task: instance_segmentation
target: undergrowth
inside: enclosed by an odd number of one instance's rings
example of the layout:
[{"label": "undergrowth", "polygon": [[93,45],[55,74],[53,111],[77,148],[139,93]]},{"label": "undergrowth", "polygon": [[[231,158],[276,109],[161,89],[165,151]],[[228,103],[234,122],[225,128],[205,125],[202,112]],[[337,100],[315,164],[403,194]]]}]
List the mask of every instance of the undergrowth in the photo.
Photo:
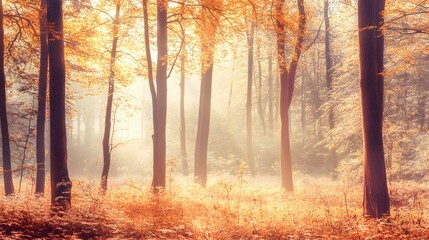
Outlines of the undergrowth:
[{"label": "undergrowth", "polygon": [[351,181],[341,181],[335,182],[325,179],[315,179],[300,175],[294,193],[285,192],[277,186],[278,179],[271,177],[257,177],[253,179],[237,173],[237,177],[225,175],[212,177],[206,189],[192,183],[191,179],[177,176],[171,177],[166,191],[153,195],[150,190],[150,182],[146,179],[135,181],[116,180],[109,183],[109,191],[105,196],[98,194],[98,185],[96,181],[74,180],[72,208],[66,212],[56,213],[50,211],[49,196],[37,197],[30,192],[24,192],[11,197],[0,197],[0,234],[2,238],[17,239],[50,239],[54,238],[75,239],[96,239],[100,238],[127,239],[359,239],[429,239],[429,184],[409,182],[394,182],[390,183],[391,206],[391,216],[378,220],[362,218],[362,191],[360,183]]}]

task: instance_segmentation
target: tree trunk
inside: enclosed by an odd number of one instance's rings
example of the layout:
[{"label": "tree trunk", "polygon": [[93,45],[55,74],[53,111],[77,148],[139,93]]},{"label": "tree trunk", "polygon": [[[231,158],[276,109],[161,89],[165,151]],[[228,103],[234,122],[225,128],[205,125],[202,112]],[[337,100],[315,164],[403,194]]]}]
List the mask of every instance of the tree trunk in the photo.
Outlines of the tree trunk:
[{"label": "tree trunk", "polygon": [[279,110],[280,106],[279,102],[280,98],[280,75],[278,72],[280,68],[280,66],[278,62],[277,61],[277,65],[276,69],[277,69],[275,76],[274,74],[274,82],[275,86],[274,89],[275,89],[273,93],[274,94],[275,104],[274,124],[272,125],[278,126],[279,122]]},{"label": "tree trunk", "polygon": [[[148,76],[148,80],[151,94],[152,104],[152,115],[154,134],[152,135],[153,147],[153,162],[157,161],[158,157],[157,151],[158,145],[156,139],[157,141],[156,135],[155,137],[156,132],[157,120],[157,96],[154,83],[153,72],[151,53],[150,49],[149,32],[148,13],[147,4],[147,0],[143,0],[144,27],[145,50],[146,54],[147,64]],[[154,163],[153,169],[155,170],[155,165]]]},{"label": "tree trunk", "polygon": [[[208,141],[210,125],[211,101],[214,57],[215,37],[217,29],[217,18],[213,19],[211,15],[206,15],[206,9],[202,9],[201,20],[204,31],[204,35],[200,36],[201,42],[201,84],[200,91],[199,110],[197,131],[194,160],[194,180],[202,186],[205,187],[207,182],[207,161]],[[212,4],[218,3],[217,1]]]},{"label": "tree trunk", "polygon": [[269,114],[268,118],[269,124],[268,122],[269,133],[271,134],[273,131],[274,120],[273,117],[273,84],[272,69],[273,59],[272,52],[271,48],[269,48],[268,65],[268,116]]},{"label": "tree trunk", "polygon": [[383,13],[385,4],[384,0],[376,0],[372,1],[358,0],[358,7],[359,35],[360,57],[360,80],[363,123],[364,159],[364,194],[363,207],[365,216],[380,218],[390,212],[390,206],[387,185],[382,133],[383,111],[383,74],[384,36],[381,28],[384,22]]},{"label": "tree trunk", "polygon": [[80,108],[78,108],[77,113],[77,144],[79,148],[81,144],[81,115],[82,109]]},{"label": "tree trunk", "polygon": [[47,18],[48,24],[53,28],[49,32],[49,71],[50,87],[49,91],[50,95],[50,138],[51,166],[50,170],[51,174],[51,203],[53,208],[68,208],[71,204],[71,193],[72,183],[68,175],[67,162],[67,148],[65,112],[65,86],[66,88],[65,75],[64,46],[63,23],[63,18],[62,1],[54,0],[47,0]]},{"label": "tree trunk", "polygon": [[306,119],[306,106],[305,87],[305,76],[303,68],[301,68],[302,72],[301,70],[301,126],[303,134],[303,141],[305,137]]},{"label": "tree trunk", "polygon": [[[186,131],[185,110],[185,70],[186,52],[182,51],[180,59],[181,65],[181,70],[180,86],[181,90],[180,105],[180,119],[181,123],[180,134],[180,141],[182,160],[182,165],[184,177],[189,175],[189,173],[187,156],[186,135]],[[184,38],[183,41],[185,41]]]},{"label": "tree trunk", "polygon": [[228,117],[231,117],[231,113],[230,115],[231,109],[232,98],[233,92],[233,88],[235,73],[236,57],[236,53],[234,52],[233,64],[232,68],[231,79],[229,91],[228,106]]},{"label": "tree trunk", "polygon": [[167,103],[167,65],[168,61],[167,58],[168,54],[167,47],[167,0],[157,0],[157,51],[158,49],[156,76],[157,99],[155,108],[156,114],[156,122],[154,122],[154,140],[156,155],[154,152],[153,175],[153,179],[152,186],[155,190],[160,187],[164,188],[166,180],[166,125]]},{"label": "tree trunk", "polygon": [[313,114],[315,126],[314,131],[315,131],[316,141],[319,142],[322,140],[321,123],[321,105],[322,105],[319,88],[321,84],[320,85],[321,80],[320,67],[320,59],[319,52],[317,52],[313,58],[313,62],[314,78],[313,82],[311,82],[312,86],[311,87],[312,98],[313,110]]},{"label": "tree trunk", "polygon": [[[205,186],[207,181],[207,157],[208,141],[210,122],[211,95],[212,80],[213,70],[213,64],[210,64],[209,68],[203,71],[201,85],[200,95],[199,110],[198,123],[196,143],[195,158],[195,167],[194,174],[196,181],[200,183],[203,186]],[[211,51],[205,47],[201,50],[204,52]]]},{"label": "tree trunk", "polygon": [[255,24],[252,20],[250,28],[250,32],[251,33],[247,32],[248,56],[248,71],[247,92],[246,115],[247,142],[247,161],[252,176],[255,176],[256,173],[255,168],[253,156],[253,150],[252,127],[252,93],[253,75],[254,53],[253,51],[254,47],[254,40]]},{"label": "tree trunk", "polygon": [[257,46],[257,53],[258,73],[258,102],[257,106],[259,118],[260,119],[264,134],[265,136],[266,132],[266,126],[265,121],[264,110],[262,100],[262,71],[261,60],[260,47],[260,43],[258,43]]},{"label": "tree trunk", "polygon": [[115,66],[117,49],[118,37],[120,8],[120,4],[118,2],[116,5],[116,11],[115,18],[113,24],[113,35],[112,46],[110,54],[110,64],[109,82],[107,99],[105,120],[105,124],[103,140],[102,144],[103,148],[103,168],[101,178],[101,191],[104,195],[107,190],[107,183],[111,160],[111,145],[110,141],[111,133],[112,107],[114,91],[115,77]]},{"label": "tree trunk", "polygon": [[0,0],[0,62],[0,121],[2,141],[3,168],[4,175],[4,179],[5,195],[12,195],[14,192],[14,188],[12,174],[11,159],[10,144],[8,124],[7,114],[6,97],[6,82],[4,68],[4,36],[3,15],[3,11],[2,0]]},{"label": "tree trunk", "polygon": [[36,137],[36,160],[37,164],[36,179],[36,187],[35,192],[38,194],[43,194],[45,187],[45,132],[46,110],[47,73],[48,69],[48,42],[47,33],[48,35],[46,12],[46,0],[42,0],[41,3],[39,16],[40,20],[40,62],[39,77],[38,100],[38,105]]},{"label": "tree trunk", "polygon": [[[334,122],[334,114],[332,100],[332,96],[333,67],[330,46],[330,30],[329,7],[329,0],[324,0],[324,10],[325,32],[325,52],[326,74],[326,79],[328,91],[329,115],[329,126],[331,131],[335,128]],[[332,180],[336,180],[337,178],[336,168],[338,164],[337,159],[335,147],[331,146],[329,147],[330,151],[331,173]],[[332,142],[332,134],[330,134],[330,142]]]},{"label": "tree trunk", "polygon": [[290,138],[289,133],[289,110],[293,94],[296,71],[299,58],[300,57],[303,45],[303,41],[306,19],[304,4],[304,0],[297,0],[299,15],[299,28],[293,54],[289,66],[287,66],[285,59],[285,47],[286,43],[285,34],[285,25],[282,10],[285,0],[277,0],[275,4],[276,4],[277,46],[277,52],[280,71],[280,104],[281,138],[281,164],[282,186],[288,191],[293,191],[292,165],[291,158]]}]

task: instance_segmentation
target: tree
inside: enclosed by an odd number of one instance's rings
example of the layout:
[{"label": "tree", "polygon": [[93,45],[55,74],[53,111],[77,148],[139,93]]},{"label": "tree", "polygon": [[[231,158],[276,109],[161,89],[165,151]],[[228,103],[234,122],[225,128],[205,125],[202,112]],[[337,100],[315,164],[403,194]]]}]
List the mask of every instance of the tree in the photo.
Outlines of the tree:
[{"label": "tree", "polygon": [[272,134],[274,127],[273,107],[273,73],[272,69],[273,65],[273,51],[271,47],[269,47],[268,50],[268,123],[269,133]]},{"label": "tree", "polygon": [[36,160],[37,164],[36,181],[36,187],[35,192],[39,194],[43,194],[45,187],[45,133],[46,111],[46,96],[47,86],[48,64],[48,32],[46,10],[47,4],[46,0],[41,0],[40,7],[39,19],[40,23],[40,52],[38,94],[38,105],[36,135]]},{"label": "tree", "polygon": [[[187,156],[186,137],[186,129],[185,108],[185,84],[186,74],[185,70],[186,58],[186,52],[182,50],[182,52],[180,58],[180,64],[181,62],[180,71],[181,75],[180,76],[180,120],[181,123],[180,126],[180,144],[181,148],[182,162],[183,174],[188,177],[189,173]],[[185,39],[183,39],[184,43]],[[185,36],[182,37],[185,38]]]},{"label": "tree", "polygon": [[[329,127],[331,131],[335,128],[334,122],[334,112],[333,105],[331,99],[332,86],[333,76],[333,67],[331,54],[330,43],[330,30],[329,7],[329,0],[324,0],[324,11],[325,33],[325,48],[326,80],[328,91],[329,113]],[[336,150],[330,145],[330,151],[331,171],[333,181],[337,178],[336,170],[337,164]]]},{"label": "tree", "polygon": [[383,63],[384,51],[384,35],[382,29],[384,21],[384,16],[385,0],[379,0],[369,1],[363,0],[358,0],[358,7],[359,38],[360,58],[360,78],[361,98],[363,122],[364,164],[364,192],[363,207],[365,216],[380,218],[384,215],[390,213],[390,205],[387,184],[383,145],[382,127],[383,121],[383,103],[384,79],[383,75],[384,69]]},{"label": "tree", "polygon": [[256,85],[256,80],[255,78],[255,82],[257,93],[257,97],[258,99],[257,104],[258,114],[263,130],[265,136],[266,134],[266,127],[263,102],[262,99],[262,80],[263,78],[262,73],[261,54],[260,47],[261,49],[261,41],[258,41],[257,46],[257,54],[258,74],[258,83]]},{"label": "tree", "polygon": [[106,107],[105,122],[105,126],[103,140],[102,144],[103,146],[103,167],[101,179],[101,189],[102,193],[106,193],[107,189],[107,184],[108,176],[110,168],[111,156],[111,150],[112,150],[110,141],[111,135],[112,108],[115,82],[115,66],[117,49],[119,25],[119,21],[120,9],[121,5],[119,1],[116,4],[116,11],[115,16],[113,20],[113,37],[111,50],[110,54],[109,75],[109,79],[107,101]]},{"label": "tree", "polygon": [[281,157],[280,161],[281,165],[282,185],[287,191],[293,191],[292,167],[291,156],[291,152],[289,130],[289,110],[291,103],[293,94],[296,71],[303,45],[303,41],[306,19],[304,4],[304,0],[297,0],[299,15],[299,21],[297,38],[292,56],[289,65],[286,64],[285,51],[286,40],[285,35],[285,25],[286,27],[283,11],[283,6],[286,0],[275,0],[275,6],[276,14],[275,14],[277,29],[276,27],[277,43],[277,53],[280,75],[280,109],[281,131]]},{"label": "tree", "polygon": [[167,86],[166,82],[167,78],[168,49],[167,42],[167,0],[157,0],[157,47],[158,53],[157,58],[156,81],[156,91],[153,77],[152,66],[152,61],[150,51],[147,0],[143,0],[144,25],[145,41],[145,48],[147,57],[149,84],[152,98],[153,114],[153,122],[154,134],[152,135],[153,145],[153,177],[152,186],[155,191],[160,187],[165,187],[166,177],[166,125],[167,103]]},{"label": "tree", "polygon": [[[201,43],[201,82],[200,91],[199,108],[197,132],[195,150],[194,175],[195,181],[205,187],[207,180],[207,158],[208,142],[210,123],[211,101],[211,96],[213,73],[215,38],[216,33],[219,22],[219,17],[214,13],[219,13],[223,1],[220,0],[211,2],[211,3],[204,1],[202,5],[201,22],[202,27],[200,35]],[[210,11],[210,14],[205,13]]]},{"label": "tree", "polygon": [[247,36],[248,52],[248,56],[247,87],[247,91],[246,114],[246,119],[247,141],[247,160],[250,170],[252,176],[255,176],[256,172],[255,170],[255,166],[253,158],[253,147],[252,130],[253,132],[252,125],[252,95],[253,75],[254,69],[253,71],[254,63],[254,45],[255,25],[255,21],[251,21],[250,26],[250,32],[246,31]]},{"label": "tree", "polygon": [[181,39],[182,37],[181,47],[182,49],[180,53],[180,144],[182,159],[182,167],[184,176],[188,176],[189,172],[187,152],[186,137],[186,128],[185,105],[185,89],[186,71],[186,67],[187,53],[185,49],[186,45],[186,36],[184,22],[185,18],[184,14],[185,14],[185,0],[184,1],[180,8],[180,14],[181,16],[179,22],[181,30]]},{"label": "tree", "polygon": [[72,183],[68,175],[67,162],[67,148],[65,112],[65,88],[66,84],[65,79],[64,41],[63,22],[63,12],[61,0],[47,0],[47,21],[49,26],[51,26],[48,37],[49,41],[49,72],[50,120],[50,139],[51,165],[50,169],[51,181],[51,203],[53,208],[58,208],[63,209],[68,208],[71,204],[71,193]]},{"label": "tree", "polygon": [[0,0],[0,122],[2,141],[3,168],[4,175],[4,179],[5,195],[12,195],[14,192],[14,187],[13,183],[11,162],[10,141],[8,121],[7,117],[6,94],[6,88],[5,69],[4,38],[4,34],[3,15],[4,17],[3,9],[3,5],[2,0]]}]

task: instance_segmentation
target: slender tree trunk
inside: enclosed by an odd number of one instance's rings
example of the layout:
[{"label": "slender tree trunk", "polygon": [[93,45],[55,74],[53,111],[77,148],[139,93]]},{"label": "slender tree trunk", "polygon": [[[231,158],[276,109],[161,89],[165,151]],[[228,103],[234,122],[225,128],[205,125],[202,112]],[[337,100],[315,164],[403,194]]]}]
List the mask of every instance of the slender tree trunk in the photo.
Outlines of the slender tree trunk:
[{"label": "slender tree trunk", "polygon": [[279,125],[279,111],[280,106],[279,102],[280,98],[280,75],[278,71],[279,71],[280,67],[278,62],[277,61],[277,66],[276,68],[277,70],[274,78],[275,88],[274,87],[275,104],[274,125],[277,126]]},{"label": "slender tree trunk", "polygon": [[32,131],[33,131],[32,126],[33,113],[34,111],[35,106],[34,102],[35,102],[33,97],[33,102],[31,112],[29,115],[27,130],[26,136],[25,138],[22,156],[21,167],[20,174],[20,178],[18,190],[19,194],[21,192],[21,188],[22,184],[23,176],[25,168],[25,162],[27,155],[27,149]]},{"label": "slender tree trunk", "polygon": [[[151,53],[150,49],[149,32],[148,13],[147,4],[147,0],[143,0],[144,27],[145,50],[147,62],[148,78],[152,101],[152,115],[154,134],[152,135],[153,147],[153,160],[154,164],[158,158],[158,154],[157,149],[158,147],[156,135],[156,127],[158,122],[157,119],[157,96],[155,86],[154,84],[153,71]],[[154,169],[155,171],[155,164]]]},{"label": "slender tree trunk", "polygon": [[4,62],[4,37],[3,14],[3,9],[2,0],[0,0],[0,63],[0,121],[2,141],[3,168],[4,175],[4,179],[5,195],[12,195],[14,192],[14,188],[12,174],[11,159],[10,144],[8,122],[7,116],[6,95],[6,82],[4,68],[5,67]]},{"label": "slender tree trunk", "polygon": [[[189,173],[187,156],[186,135],[186,131],[185,110],[185,79],[186,75],[185,69],[186,55],[186,51],[182,51],[180,59],[181,65],[181,71],[180,86],[181,90],[180,105],[180,122],[181,120],[180,137],[181,148],[182,162],[183,174],[188,177]],[[182,40],[185,41],[185,39]]]},{"label": "slender tree trunk", "polygon": [[268,122],[269,133],[271,134],[273,131],[273,121],[274,123],[273,114],[273,85],[272,68],[273,60],[272,51],[270,47],[268,51],[269,52],[268,61],[268,116],[269,114],[268,118],[269,124]]},{"label": "slender tree trunk", "polygon": [[232,68],[231,79],[229,92],[228,105],[228,114],[229,118],[231,116],[230,111],[231,113],[231,107],[233,91],[233,86],[235,74],[236,57],[236,53],[234,52],[233,64]]},{"label": "slender tree trunk", "polygon": [[53,208],[68,208],[71,204],[71,193],[72,183],[68,175],[67,162],[67,149],[66,128],[65,93],[65,86],[66,88],[65,75],[64,46],[63,23],[63,18],[62,1],[54,0],[47,0],[47,18],[48,24],[53,28],[49,32],[49,71],[50,87],[49,91],[50,95],[50,138],[51,166],[50,170],[51,174],[51,203]]},{"label": "slender tree trunk", "polygon": [[[202,66],[203,69],[201,85],[199,107],[198,123],[196,143],[194,173],[195,181],[199,183],[205,187],[207,182],[207,162],[208,140],[210,124],[211,102],[212,79],[213,75],[213,63],[211,63],[207,70],[205,66]],[[202,51],[206,53],[212,51],[212,50],[207,47],[203,47]],[[213,59],[213,54],[210,53],[211,56],[206,57],[212,59]]]},{"label": "slender tree trunk", "polygon": [[303,134],[304,135],[305,135],[306,121],[306,105],[305,88],[305,74],[303,69],[302,67],[301,76],[301,126]]},{"label": "slender tree trunk", "polygon": [[315,127],[315,134],[317,142],[319,142],[322,140],[321,123],[321,104],[322,106],[319,88],[321,86],[320,81],[321,83],[320,62],[320,58],[319,53],[318,51],[316,57],[313,58],[313,64],[314,76],[315,76],[312,88],[312,101],[314,109],[314,114],[313,112]]},{"label": "slender tree trunk", "polygon": [[156,144],[156,156],[154,153],[153,174],[153,178],[152,187],[155,189],[160,187],[164,188],[166,180],[166,126],[167,104],[167,65],[168,61],[167,58],[168,54],[167,43],[167,0],[157,0],[157,45],[158,53],[157,57],[156,80],[157,95],[156,110],[156,121],[154,127],[154,141]]},{"label": "slender tree trunk", "polygon": [[101,191],[103,194],[106,193],[107,189],[108,174],[109,174],[111,159],[111,145],[110,141],[111,133],[112,108],[114,91],[115,77],[115,66],[117,49],[118,37],[120,8],[120,4],[118,2],[116,5],[116,11],[115,18],[113,24],[113,35],[112,46],[110,54],[110,64],[109,82],[107,100],[106,108],[105,121],[104,135],[102,144],[103,148],[103,168],[101,178]]},{"label": "slender tree trunk", "polygon": [[265,121],[264,110],[262,102],[262,71],[261,60],[260,47],[260,43],[258,43],[257,46],[257,54],[258,60],[257,58],[258,68],[258,102],[257,106],[259,118],[261,122],[262,127],[264,132],[264,135],[266,135],[266,125]]},{"label": "slender tree trunk", "polygon": [[280,108],[281,130],[281,164],[282,186],[288,191],[293,191],[292,165],[291,158],[290,138],[289,133],[289,110],[292,99],[296,72],[298,61],[302,51],[303,41],[306,19],[304,4],[304,0],[297,0],[299,15],[299,29],[295,46],[291,61],[288,67],[285,61],[285,47],[286,43],[285,34],[285,25],[283,17],[282,8],[285,2],[284,0],[278,0],[274,3],[276,4],[277,44],[277,52],[280,71]]},{"label": "slender tree trunk", "polygon": [[36,180],[36,187],[35,192],[38,194],[43,194],[45,187],[45,132],[46,110],[47,79],[48,67],[48,42],[47,33],[48,35],[46,12],[46,0],[41,0],[40,13],[39,12],[40,24],[40,62],[39,77],[38,100],[38,105],[36,137],[36,159],[37,163]]},{"label": "slender tree trunk", "polygon": [[201,38],[201,82],[199,106],[199,110],[197,131],[194,160],[194,177],[195,181],[205,188],[207,181],[207,161],[208,141],[210,125],[211,105],[212,84],[213,74],[215,38],[217,27],[216,19],[211,19],[211,15],[206,16],[206,9],[202,9],[201,21],[206,33],[209,37],[200,36]]},{"label": "slender tree trunk", "polygon": [[254,48],[254,43],[255,21],[251,21],[250,32],[247,33],[248,55],[248,71],[247,92],[246,115],[247,142],[247,161],[252,176],[256,176],[256,173],[253,156],[253,152],[252,121],[252,92],[253,76],[254,54],[253,50]]},{"label": "slender tree trunk", "polygon": [[383,13],[385,4],[385,0],[375,0],[371,1],[359,0],[358,5],[359,36],[360,56],[360,80],[363,122],[364,160],[364,194],[363,207],[365,216],[380,218],[390,212],[390,207],[387,184],[383,145],[382,131],[383,113],[383,74],[384,36],[381,28],[384,22]]},{"label": "slender tree trunk", "polygon": [[77,144],[79,148],[81,144],[81,108],[79,108],[77,112]]},{"label": "slender tree trunk", "polygon": [[[329,113],[329,126],[331,131],[335,128],[334,120],[334,107],[332,103],[332,96],[333,67],[330,46],[330,30],[329,7],[329,0],[324,0],[324,10],[325,32],[325,45],[326,79],[328,91]],[[330,146],[330,152],[331,172],[331,176],[333,180],[337,180],[337,175],[336,168],[338,164],[335,147]],[[332,134],[330,134],[330,142],[332,142]]]}]

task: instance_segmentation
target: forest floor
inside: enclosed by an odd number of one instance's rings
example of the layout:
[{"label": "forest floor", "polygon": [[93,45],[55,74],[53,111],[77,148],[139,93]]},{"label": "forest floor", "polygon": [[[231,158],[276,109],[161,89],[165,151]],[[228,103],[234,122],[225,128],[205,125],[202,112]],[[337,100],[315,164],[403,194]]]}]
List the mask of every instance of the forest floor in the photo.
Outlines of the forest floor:
[{"label": "forest floor", "polygon": [[355,181],[343,181],[333,182],[327,179],[318,179],[302,176],[296,177],[295,193],[286,193],[280,189],[276,177],[257,177],[252,179],[241,176],[222,176],[212,177],[206,189],[192,183],[191,178],[176,177],[169,180],[169,184],[164,193],[155,195],[150,192],[150,181],[112,180],[109,184],[109,193],[104,196],[98,194],[98,182],[94,180],[74,180],[72,206],[67,212],[57,213],[50,211],[49,196],[36,197],[30,192],[31,186],[20,194],[10,197],[0,197],[0,239],[191,239],[429,239],[429,185],[410,182],[390,182],[391,208],[391,216],[378,220],[362,218],[362,191],[360,183]]}]

